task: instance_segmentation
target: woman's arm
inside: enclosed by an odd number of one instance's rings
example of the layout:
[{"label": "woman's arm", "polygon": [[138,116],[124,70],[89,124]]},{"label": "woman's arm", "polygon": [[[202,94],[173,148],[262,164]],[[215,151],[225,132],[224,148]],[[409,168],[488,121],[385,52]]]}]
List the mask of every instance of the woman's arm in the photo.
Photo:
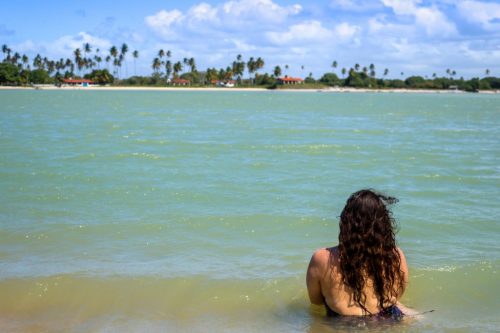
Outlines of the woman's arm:
[{"label": "woman's arm", "polygon": [[324,304],[324,298],[321,291],[321,286],[322,266],[321,262],[323,257],[322,253],[323,249],[316,251],[313,255],[310,261],[307,272],[306,281],[310,302],[313,304],[320,305]]}]

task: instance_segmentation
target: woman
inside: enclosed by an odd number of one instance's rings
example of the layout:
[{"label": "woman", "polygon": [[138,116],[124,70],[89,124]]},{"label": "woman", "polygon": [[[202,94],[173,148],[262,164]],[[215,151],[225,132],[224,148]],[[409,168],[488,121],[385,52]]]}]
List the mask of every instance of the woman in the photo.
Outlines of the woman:
[{"label": "woman", "polygon": [[342,315],[359,316],[368,315],[401,319],[408,310],[398,301],[404,293],[408,280],[408,269],[404,254],[396,245],[394,232],[395,222],[391,212],[387,206],[397,202],[397,199],[378,193],[373,190],[365,189],[352,194],[348,200],[341,214],[340,219],[339,245],[335,247],[319,249],[312,256],[307,273],[307,287],[311,303],[319,305],[325,304],[328,315]]}]

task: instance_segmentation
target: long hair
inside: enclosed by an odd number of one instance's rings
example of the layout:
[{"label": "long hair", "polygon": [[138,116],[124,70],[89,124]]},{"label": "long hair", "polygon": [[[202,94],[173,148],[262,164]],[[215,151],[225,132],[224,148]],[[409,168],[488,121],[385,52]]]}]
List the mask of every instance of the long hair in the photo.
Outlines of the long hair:
[{"label": "long hair", "polygon": [[367,279],[372,279],[374,292],[378,300],[379,307],[383,309],[392,304],[404,291],[405,285],[403,273],[400,268],[401,260],[396,244],[395,237],[396,223],[388,206],[397,202],[396,198],[387,196],[370,189],[366,189],[353,193],[348,199],[340,217],[339,247],[338,245],[340,267],[343,283],[352,291],[354,300],[366,313],[370,313],[365,306],[366,296],[363,292]]}]

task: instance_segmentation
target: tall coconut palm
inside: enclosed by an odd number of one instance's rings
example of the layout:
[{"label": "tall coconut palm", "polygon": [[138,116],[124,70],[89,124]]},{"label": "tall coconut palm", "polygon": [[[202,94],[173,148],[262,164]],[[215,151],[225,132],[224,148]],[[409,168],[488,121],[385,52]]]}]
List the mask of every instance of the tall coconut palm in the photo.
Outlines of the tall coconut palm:
[{"label": "tall coconut palm", "polygon": [[9,49],[7,45],[5,44],[3,44],[2,47],[2,51],[4,54],[4,61],[5,61],[7,57],[6,58],[6,54],[7,54]]},{"label": "tall coconut palm", "polygon": [[359,71],[360,67],[360,66],[357,62],[354,67],[354,68],[356,72]]},{"label": "tall coconut palm", "polygon": [[109,51],[110,56],[113,57],[114,74],[116,75],[117,71],[117,67],[118,61],[117,62],[118,50],[116,47],[117,46],[112,46]]},{"label": "tall coconut palm", "polygon": [[[79,70],[80,71],[81,71],[82,63],[81,56],[81,52],[79,48],[78,48],[73,51],[74,56],[74,61],[77,66]],[[81,75],[81,72],[80,73]]]},{"label": "tall coconut palm", "polygon": [[375,68],[375,66],[372,62],[369,66],[370,71],[370,75],[373,79],[376,75]]},{"label": "tall coconut palm", "polygon": [[335,71],[338,65],[337,61],[335,59],[332,63],[332,67],[334,70]]},{"label": "tall coconut palm", "polygon": [[388,75],[389,71],[388,67],[387,69],[386,67],[384,70],[383,76],[386,77]]},{"label": "tall coconut palm", "polygon": [[275,66],[274,71],[273,69],[273,73],[276,78],[281,76],[282,72],[282,71],[280,67],[281,66]]},{"label": "tall coconut palm", "polygon": [[263,68],[265,64],[264,60],[260,57],[258,57],[255,63],[256,69],[255,67],[256,71],[257,71]]},{"label": "tall coconut palm", "polygon": [[136,58],[137,60],[139,56],[139,52],[138,50],[134,50],[132,54],[134,59],[134,75],[136,75]]},{"label": "tall coconut palm", "polygon": [[167,80],[168,81],[173,70],[172,63],[170,60],[167,60],[165,63],[165,76]]},{"label": "tall coconut palm", "polygon": [[88,53],[90,53],[92,50],[91,45],[88,43],[84,43],[83,48],[83,49],[85,56],[86,57]]},{"label": "tall coconut palm", "polygon": [[[251,79],[253,73],[255,72],[256,68],[256,63],[253,57],[249,57],[251,58],[247,61],[247,68]],[[253,79],[252,82],[253,84]]]},{"label": "tall coconut palm", "polygon": [[[23,54],[22,58],[22,62],[24,66],[27,66],[29,63],[29,59],[27,55],[25,54]],[[28,67],[24,68],[27,69],[27,68]]]},{"label": "tall coconut palm", "polygon": [[173,66],[173,70],[174,78],[177,78],[178,74],[178,73],[182,71],[183,67],[182,63],[180,61],[176,62]]},{"label": "tall coconut palm", "polygon": [[188,66],[190,67],[191,71],[192,72],[196,72],[196,66],[195,59],[192,57],[188,59]]},{"label": "tall coconut palm", "polygon": [[108,72],[109,70],[109,63],[111,60],[111,56],[109,55],[108,54],[105,58],[106,65]]},{"label": "tall coconut palm", "polygon": [[100,63],[102,62],[102,58],[100,56],[96,55],[94,56],[94,60],[97,64],[97,68],[100,69]]},{"label": "tall coconut palm", "polygon": [[490,72],[490,70],[488,69],[485,70],[485,75],[488,76],[489,76]]},{"label": "tall coconut palm", "polygon": [[344,79],[346,72],[347,74],[347,71],[345,67],[341,69],[342,76]]},{"label": "tall coconut palm", "polygon": [[157,74],[161,66],[161,62],[159,58],[157,57],[155,57],[152,64],[152,68],[155,73],[156,74]]},{"label": "tall coconut palm", "polygon": [[127,44],[125,43],[123,43],[121,47],[120,54],[121,58],[120,61],[120,67],[122,60],[125,64],[125,77],[128,77],[128,69],[126,59],[126,55],[129,49]]}]

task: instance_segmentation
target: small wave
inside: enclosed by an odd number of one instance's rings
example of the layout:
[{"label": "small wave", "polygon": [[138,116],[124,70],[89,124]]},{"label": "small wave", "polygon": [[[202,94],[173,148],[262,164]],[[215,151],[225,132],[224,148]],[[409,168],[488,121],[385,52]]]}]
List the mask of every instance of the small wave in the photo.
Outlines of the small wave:
[{"label": "small wave", "polygon": [[141,158],[148,159],[157,160],[161,159],[161,156],[157,154],[140,152],[135,152],[131,153],[123,153],[116,155],[119,158],[123,158],[121,159],[128,158]]}]

